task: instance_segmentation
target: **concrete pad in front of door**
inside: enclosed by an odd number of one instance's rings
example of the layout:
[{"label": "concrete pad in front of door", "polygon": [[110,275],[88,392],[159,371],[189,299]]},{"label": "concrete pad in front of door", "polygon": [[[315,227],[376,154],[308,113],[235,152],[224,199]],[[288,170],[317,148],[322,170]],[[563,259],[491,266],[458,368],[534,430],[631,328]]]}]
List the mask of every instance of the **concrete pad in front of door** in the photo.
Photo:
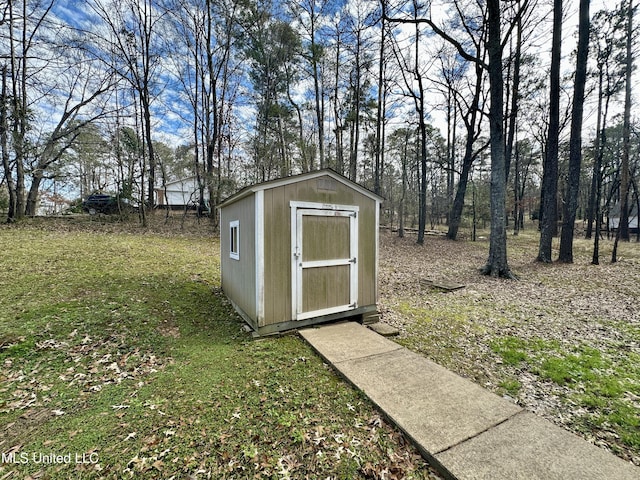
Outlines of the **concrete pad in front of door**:
[{"label": "concrete pad in front of door", "polygon": [[332,364],[401,349],[401,346],[354,322],[344,322],[320,327],[301,330],[300,335],[325,359]]}]

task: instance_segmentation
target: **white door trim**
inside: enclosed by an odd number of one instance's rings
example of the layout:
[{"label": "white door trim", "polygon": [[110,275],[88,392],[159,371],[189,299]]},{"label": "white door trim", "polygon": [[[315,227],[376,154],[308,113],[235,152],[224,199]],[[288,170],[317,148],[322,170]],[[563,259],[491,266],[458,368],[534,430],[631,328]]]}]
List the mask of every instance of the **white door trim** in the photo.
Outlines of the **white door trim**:
[{"label": "white door trim", "polygon": [[[351,310],[358,307],[358,218],[359,206],[341,205],[290,201],[291,213],[291,237],[292,261],[291,265],[292,293],[292,320],[299,320]],[[333,216],[348,217],[350,221],[350,248],[349,258],[302,262],[303,220],[305,215],[310,216]],[[309,312],[303,312],[303,269],[315,268],[345,265],[349,266],[350,281],[349,304],[326,308]]]}]

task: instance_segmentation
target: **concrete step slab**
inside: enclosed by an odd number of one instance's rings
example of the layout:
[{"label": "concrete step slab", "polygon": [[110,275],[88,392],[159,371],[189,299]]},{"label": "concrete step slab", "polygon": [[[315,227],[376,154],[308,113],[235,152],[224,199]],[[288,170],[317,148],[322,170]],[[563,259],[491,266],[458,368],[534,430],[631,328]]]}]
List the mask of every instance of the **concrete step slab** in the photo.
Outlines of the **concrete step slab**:
[{"label": "concrete step slab", "polygon": [[344,322],[324,326],[317,328],[311,328],[300,330],[299,334],[324,358],[330,363],[338,363],[343,361],[375,355],[403,348],[403,347],[379,335],[365,327],[355,322]]},{"label": "concrete step slab", "polygon": [[391,337],[399,335],[399,330],[396,328],[384,322],[379,322],[368,325],[368,328],[381,335],[385,337]]}]

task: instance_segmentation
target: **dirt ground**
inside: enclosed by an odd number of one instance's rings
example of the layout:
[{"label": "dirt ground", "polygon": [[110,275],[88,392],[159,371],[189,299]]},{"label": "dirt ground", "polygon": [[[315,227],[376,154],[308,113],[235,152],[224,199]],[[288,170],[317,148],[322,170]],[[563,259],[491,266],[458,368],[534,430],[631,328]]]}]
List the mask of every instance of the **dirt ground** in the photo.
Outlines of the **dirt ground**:
[{"label": "dirt ground", "polygon": [[[549,365],[546,355],[558,361],[577,358],[574,352],[592,348],[600,361],[617,372],[627,366],[630,358],[640,358],[640,244],[633,242],[619,246],[619,263],[610,264],[612,241],[602,240],[601,265],[591,265],[592,240],[575,239],[573,264],[541,264],[535,261],[538,247],[538,233],[531,230],[508,240],[509,264],[519,281],[488,278],[478,273],[488,257],[488,240],[482,237],[477,241],[450,241],[441,235],[428,235],[423,246],[417,245],[414,234],[402,239],[389,232],[381,233],[379,266],[380,308],[382,320],[401,330],[397,341],[465,377],[570,430],[640,466],[640,445],[635,444],[637,437],[621,439],[621,432],[602,419],[603,412],[580,401],[594,385],[578,377],[553,382],[540,372]],[[635,366],[628,373],[622,398],[612,408],[622,406],[640,419],[640,370]],[[529,357],[507,362],[495,346],[510,344],[527,345]],[[450,291],[437,288],[434,284],[461,288]],[[599,372],[595,366],[594,377],[606,376],[607,372]],[[554,250],[556,257],[558,244],[554,240]]]}]

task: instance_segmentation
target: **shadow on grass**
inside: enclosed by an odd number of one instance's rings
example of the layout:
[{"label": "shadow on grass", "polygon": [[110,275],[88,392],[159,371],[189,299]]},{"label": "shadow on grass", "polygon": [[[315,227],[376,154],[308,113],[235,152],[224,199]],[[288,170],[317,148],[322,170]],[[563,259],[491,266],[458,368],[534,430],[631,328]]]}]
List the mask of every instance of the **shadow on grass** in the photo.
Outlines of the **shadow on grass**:
[{"label": "shadow on grass", "polygon": [[[220,291],[214,245],[205,238],[166,238],[120,235],[101,238],[95,234],[13,230],[0,237],[0,260],[10,267],[16,280],[30,273],[28,283],[0,283],[11,300],[0,307],[0,338],[7,339],[0,351],[0,451],[28,455],[27,463],[0,463],[0,478],[147,478],[190,478],[199,474],[213,478],[248,478],[257,475],[269,478],[363,478],[362,465],[380,465],[421,478],[430,478],[428,467],[395,430],[388,426],[360,393],[347,386],[295,335],[256,340],[242,330],[242,322]],[[29,456],[38,452],[88,457],[88,463],[45,464],[32,461]],[[27,264],[36,254],[39,262]]]}]

